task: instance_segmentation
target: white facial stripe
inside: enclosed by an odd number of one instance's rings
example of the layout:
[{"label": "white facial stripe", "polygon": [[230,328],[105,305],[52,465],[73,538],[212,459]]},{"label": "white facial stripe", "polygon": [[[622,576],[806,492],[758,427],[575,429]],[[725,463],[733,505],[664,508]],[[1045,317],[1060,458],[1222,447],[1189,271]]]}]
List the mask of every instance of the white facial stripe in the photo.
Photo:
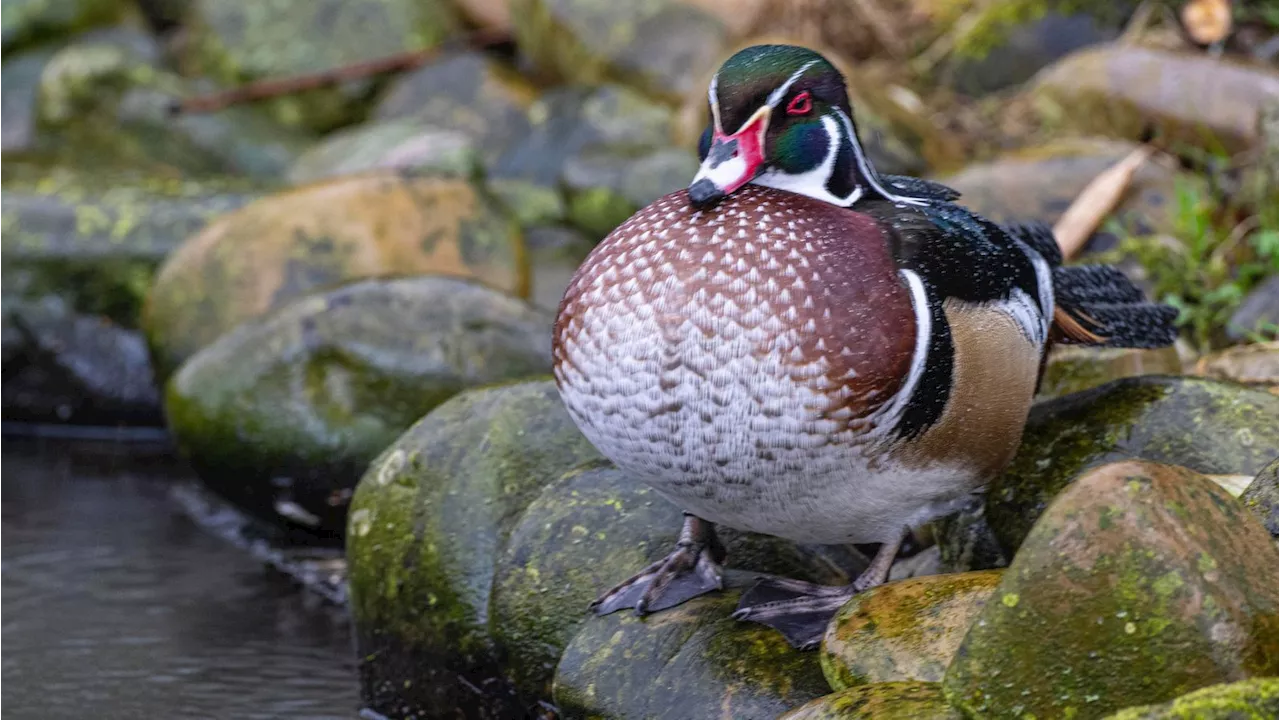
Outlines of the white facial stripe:
[{"label": "white facial stripe", "polygon": [[875,414],[876,432],[881,433],[889,431],[898,425],[902,413],[915,391],[926,365],[931,337],[932,316],[924,286],[918,274],[908,269],[900,269],[900,274],[906,282],[911,292],[913,309],[916,317],[916,341],[909,373],[903,385],[890,401]]},{"label": "white facial stripe", "polygon": [[713,118],[713,125],[715,132],[723,134],[718,103],[718,71],[712,78],[709,85],[708,93],[709,103]]},{"label": "white facial stripe", "polygon": [[817,63],[817,60],[812,60],[801,67],[796,71],[780,86],[773,91],[768,97],[767,104],[770,107],[775,107],[783,98],[792,86],[803,74],[806,70]]},{"label": "white facial stripe", "polygon": [[877,174],[871,166],[859,142],[851,120],[842,110],[836,107],[835,112],[839,115],[849,137],[860,173],[875,191],[887,199],[895,203],[917,205],[927,205],[927,200],[900,195],[889,192],[879,181]]},{"label": "white facial stripe", "polygon": [[829,140],[826,154],[822,163],[813,169],[803,173],[790,174],[775,170],[768,170],[752,182],[755,184],[805,195],[839,206],[848,206],[861,197],[862,189],[856,185],[848,197],[834,196],[827,187],[827,182],[834,167],[840,147],[840,135],[838,122],[828,115],[823,115],[821,119]]},{"label": "white facial stripe", "polygon": [[733,157],[720,163],[714,168],[709,167],[709,162],[704,162],[695,176],[692,182],[695,183],[703,179],[708,179],[719,188],[724,189],[739,181],[746,172],[746,162],[740,153]]}]

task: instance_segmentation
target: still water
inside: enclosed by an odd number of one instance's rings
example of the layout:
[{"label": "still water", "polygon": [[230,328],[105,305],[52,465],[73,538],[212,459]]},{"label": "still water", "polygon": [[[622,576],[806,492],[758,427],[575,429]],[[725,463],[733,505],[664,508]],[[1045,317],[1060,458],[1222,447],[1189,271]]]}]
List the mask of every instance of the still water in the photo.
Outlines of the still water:
[{"label": "still water", "polygon": [[7,718],[355,718],[359,700],[348,625],[343,614],[196,525],[178,510],[169,490],[185,471],[165,453],[132,446],[4,439],[0,464],[0,561],[3,657],[0,703]]}]

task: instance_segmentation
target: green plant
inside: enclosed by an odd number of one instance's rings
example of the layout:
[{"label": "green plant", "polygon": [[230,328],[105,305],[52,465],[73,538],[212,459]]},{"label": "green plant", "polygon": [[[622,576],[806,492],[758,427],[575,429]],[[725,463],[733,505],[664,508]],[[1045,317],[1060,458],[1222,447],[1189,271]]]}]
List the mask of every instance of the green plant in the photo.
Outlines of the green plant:
[{"label": "green plant", "polygon": [[[1259,213],[1247,213],[1229,203],[1217,200],[1203,184],[1180,179],[1176,184],[1171,229],[1168,233],[1136,234],[1114,222],[1109,229],[1121,238],[1117,247],[1099,259],[1108,262],[1118,262],[1125,258],[1135,259],[1145,270],[1154,297],[1179,309],[1178,323],[1184,335],[1202,353],[1226,343],[1225,328],[1230,317],[1250,290],[1270,274],[1276,273],[1280,245],[1275,208],[1271,207]],[[1276,327],[1254,329],[1252,337],[1258,340],[1276,339]]]}]

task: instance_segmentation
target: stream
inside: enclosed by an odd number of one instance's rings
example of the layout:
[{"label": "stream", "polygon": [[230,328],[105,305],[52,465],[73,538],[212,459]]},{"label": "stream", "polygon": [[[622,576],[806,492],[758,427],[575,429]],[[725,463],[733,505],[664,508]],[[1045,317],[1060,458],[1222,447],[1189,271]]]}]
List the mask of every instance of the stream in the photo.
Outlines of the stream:
[{"label": "stream", "polygon": [[3,439],[2,512],[3,673],[0,688],[4,710],[11,718],[355,718],[360,697],[346,613],[297,588],[291,581],[201,528],[179,510],[170,489],[190,473],[164,449],[136,445],[7,438]]}]

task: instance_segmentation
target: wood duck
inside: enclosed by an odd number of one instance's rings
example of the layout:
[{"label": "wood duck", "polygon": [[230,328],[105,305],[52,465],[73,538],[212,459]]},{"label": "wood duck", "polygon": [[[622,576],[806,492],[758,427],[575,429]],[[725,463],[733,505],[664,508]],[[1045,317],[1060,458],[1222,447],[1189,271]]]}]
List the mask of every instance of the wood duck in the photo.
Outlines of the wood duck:
[{"label": "wood duck", "polygon": [[1051,342],[1153,348],[1173,342],[1175,309],[1145,302],[1140,291],[1113,267],[1064,267],[1051,230],[1040,224],[1000,226],[953,203],[958,193],[937,183],[876,173],[859,142],[842,74],[820,54],[796,46],[766,45],[745,49],[726,61],[709,85],[710,125],[700,145],[701,166],[687,190],[662,197],[619,226],[585,259],[565,293],[554,330],[554,374],[566,408],[588,439],[620,468],[687,512],[673,552],[606,593],[593,604],[599,614],[632,607],[639,614],[660,610],[721,587],[722,549],[715,537],[714,524],[811,543],[883,543],[867,569],[847,588],[780,579],[763,579],[743,595],[735,617],[769,624],[799,648],[815,645],[832,614],[853,594],[883,582],[909,528],[956,509],[1012,460]]}]

